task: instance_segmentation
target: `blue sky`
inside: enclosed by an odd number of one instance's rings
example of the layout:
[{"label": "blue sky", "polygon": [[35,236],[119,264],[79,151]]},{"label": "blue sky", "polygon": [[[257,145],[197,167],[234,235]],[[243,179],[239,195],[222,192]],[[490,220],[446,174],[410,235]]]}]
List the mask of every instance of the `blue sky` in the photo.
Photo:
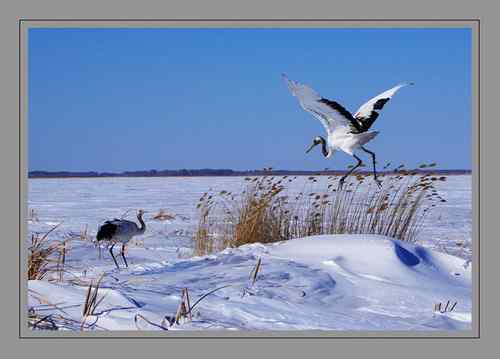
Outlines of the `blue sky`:
[{"label": "blue sky", "polygon": [[441,169],[471,169],[471,31],[467,29],[29,29],[29,170],[114,171],[153,169],[209,168],[255,169],[271,166],[280,169],[342,169],[356,161],[346,154],[338,153],[328,160],[322,157],[318,148],[306,155],[305,151],[315,135],[325,135],[320,122],[301,109],[281,79],[281,73],[287,73],[290,78],[308,84],[325,97],[336,100],[353,112],[368,99],[400,82],[413,81],[415,86],[404,88],[386,105],[372,128],[381,133],[365,147],[377,153],[380,166],[388,162],[413,166],[423,162],[437,162]]}]

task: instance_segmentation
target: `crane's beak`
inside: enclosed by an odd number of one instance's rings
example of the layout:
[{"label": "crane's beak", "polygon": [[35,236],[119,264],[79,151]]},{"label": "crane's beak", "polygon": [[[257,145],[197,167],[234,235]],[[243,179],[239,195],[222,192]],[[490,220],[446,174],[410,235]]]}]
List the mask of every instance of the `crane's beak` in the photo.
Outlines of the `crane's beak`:
[{"label": "crane's beak", "polygon": [[306,154],[310,152],[310,151],[318,144],[314,143],[306,150]]}]

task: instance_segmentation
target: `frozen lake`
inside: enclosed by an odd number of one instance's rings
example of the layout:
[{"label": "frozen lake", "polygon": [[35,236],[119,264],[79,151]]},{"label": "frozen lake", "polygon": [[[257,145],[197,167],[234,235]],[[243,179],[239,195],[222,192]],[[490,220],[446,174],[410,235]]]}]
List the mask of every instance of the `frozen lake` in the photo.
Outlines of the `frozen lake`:
[{"label": "frozen lake", "polygon": [[[127,217],[134,220],[134,210],[141,208],[147,211],[145,217],[148,227],[144,242],[165,247],[190,246],[190,239],[197,220],[196,204],[201,195],[210,189],[216,191],[225,190],[239,193],[246,183],[243,177],[164,177],[160,178],[106,178],[70,179],[29,179],[29,209],[34,209],[40,222],[30,222],[30,230],[43,231],[57,223],[63,222],[55,234],[62,236],[66,232],[79,232],[87,227],[90,234],[95,236],[98,227],[103,221],[122,216],[127,210],[131,211]],[[427,218],[418,238],[419,242],[434,249],[463,257],[468,259],[471,253],[472,219],[471,175],[461,175],[459,176],[448,176],[447,181],[436,183],[437,188],[447,202],[438,204]],[[178,215],[174,221],[155,221],[150,218],[164,208],[168,213]],[[293,185],[292,190],[302,191],[306,185],[306,177],[300,177]],[[317,190],[326,189],[326,177],[318,177]],[[313,186],[308,190],[316,190]]]},{"label": "frozen lake", "polygon": [[[41,316],[61,314],[61,310],[46,304],[56,302],[70,321],[62,324],[65,329],[80,330],[85,293],[91,281],[104,274],[101,292],[104,300],[99,306],[98,314],[89,319],[88,330],[159,330],[166,317],[175,315],[181,299],[180,291],[187,287],[193,301],[217,288],[221,289],[205,298],[194,311],[192,319],[168,326],[168,330],[228,329],[235,330],[292,330],[296,329],[345,330],[470,330],[472,321],[471,266],[466,260],[470,258],[471,224],[471,176],[449,176],[447,181],[436,184],[440,193],[447,201],[440,203],[427,218],[416,245],[395,241],[387,237],[370,235],[329,235],[303,238],[268,245],[252,244],[202,257],[191,257],[192,235],[197,223],[196,203],[207,190],[240,192],[246,184],[242,177],[31,179],[29,183],[29,209],[34,211],[34,220],[29,220],[29,233],[44,233],[58,223],[62,223],[51,235],[51,239],[65,239],[87,228],[90,240],[95,237],[98,227],[103,221],[121,216],[129,209],[128,219],[134,219],[136,209],[144,208],[147,230],[136,245],[128,246],[127,255],[129,267],[119,269],[115,267],[108,252],[104,250],[100,259],[92,242],[76,240],[70,243],[63,280],[29,280],[28,305]],[[290,192],[325,190],[327,178],[320,178],[313,184],[304,177],[292,182]],[[152,218],[161,208],[176,216],[174,220],[158,221]],[[247,280],[258,259],[262,259],[262,268],[254,284]],[[439,303],[455,303],[453,312],[439,313],[433,309]]]}]

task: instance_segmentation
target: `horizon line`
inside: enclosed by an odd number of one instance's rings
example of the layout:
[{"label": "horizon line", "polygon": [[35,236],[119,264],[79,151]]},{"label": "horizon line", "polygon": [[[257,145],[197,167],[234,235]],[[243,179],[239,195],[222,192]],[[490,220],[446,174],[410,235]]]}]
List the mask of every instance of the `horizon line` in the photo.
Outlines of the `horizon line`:
[{"label": "horizon line", "polygon": [[[39,170],[32,170],[28,171],[28,178],[62,178],[66,177],[70,178],[79,177],[91,178],[100,177],[197,177],[220,176],[270,175],[324,175],[345,174],[349,170],[336,170],[327,168],[320,170],[296,170],[265,168],[261,169],[236,170],[225,168],[199,168],[197,169],[179,169],[171,170],[167,169],[157,170],[156,169],[142,170],[110,171],[75,171],[59,170],[55,171]],[[472,173],[472,169],[443,169],[435,168],[435,164],[427,165],[423,164],[417,168],[408,169],[401,165],[392,169],[384,168],[376,172],[381,174],[402,173],[406,172],[429,173],[467,174]],[[361,169],[355,173],[362,174],[370,174],[373,172],[369,169]]]}]

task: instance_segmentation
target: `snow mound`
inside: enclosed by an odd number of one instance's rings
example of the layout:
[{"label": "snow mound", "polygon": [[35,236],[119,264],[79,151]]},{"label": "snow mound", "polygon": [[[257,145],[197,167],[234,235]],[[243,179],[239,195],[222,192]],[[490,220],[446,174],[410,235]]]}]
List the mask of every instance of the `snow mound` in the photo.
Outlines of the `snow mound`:
[{"label": "snow mound", "polygon": [[[178,306],[182,288],[188,288],[192,303],[209,291],[226,286],[203,299],[195,308],[193,319],[173,326],[169,330],[233,329],[244,330],[305,330],[309,329],[330,330],[471,330],[471,268],[463,259],[385,237],[373,235],[321,235],[266,245],[254,244],[226,250],[209,256],[178,260],[152,260],[156,256],[148,256],[136,249],[130,253],[130,268],[119,271],[101,263],[105,276],[102,285],[105,298],[100,305],[96,329],[123,330],[137,330],[134,318],[138,314],[152,322],[159,324],[165,316],[174,316]],[[29,281],[29,289],[62,308],[75,320],[81,320],[81,307],[85,299],[86,287],[37,281]],[[457,302],[452,313],[434,313],[435,303]],[[48,312],[56,310],[43,305],[30,293],[29,306]],[[259,257],[262,264],[254,284],[248,278]],[[143,329],[160,329],[150,325]],[[99,273],[99,266],[91,271]]]}]

